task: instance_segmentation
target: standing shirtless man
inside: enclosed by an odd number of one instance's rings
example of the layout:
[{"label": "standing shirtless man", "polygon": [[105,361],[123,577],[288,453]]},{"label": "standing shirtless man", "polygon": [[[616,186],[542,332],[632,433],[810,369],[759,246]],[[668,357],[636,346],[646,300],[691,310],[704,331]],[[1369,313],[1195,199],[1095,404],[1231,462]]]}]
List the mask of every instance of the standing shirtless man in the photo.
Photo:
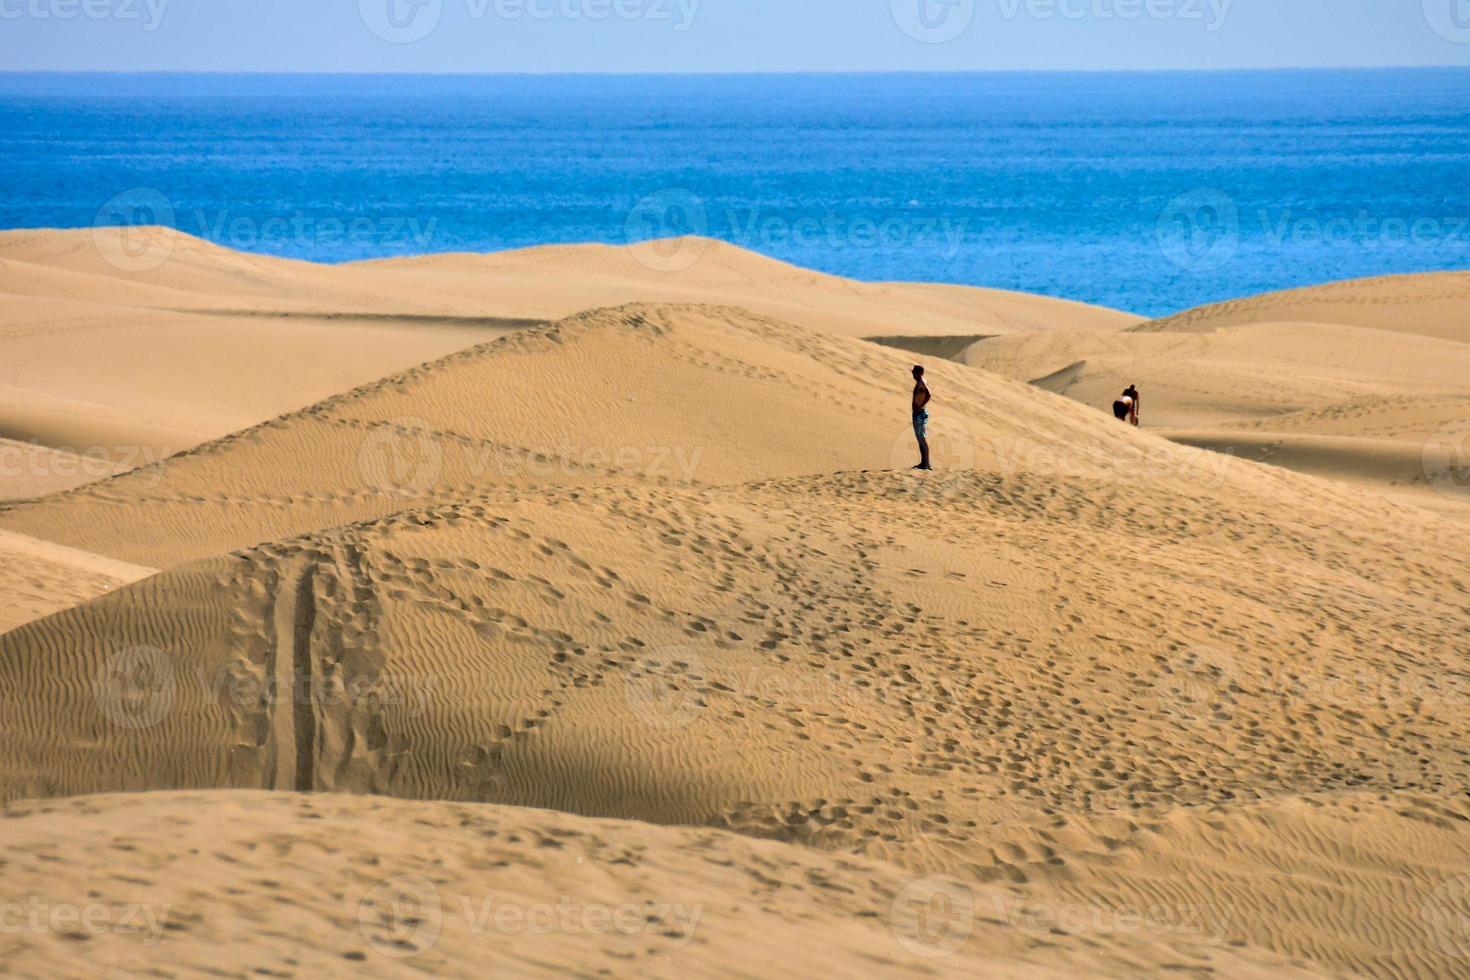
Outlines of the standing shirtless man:
[{"label": "standing shirtless man", "polygon": [[913,469],[930,470],[930,452],[927,440],[927,423],[929,418],[926,408],[931,399],[931,394],[924,379],[924,367],[916,366],[911,370],[915,383],[912,396],[912,416],[914,432],[918,443],[921,456],[920,463]]}]

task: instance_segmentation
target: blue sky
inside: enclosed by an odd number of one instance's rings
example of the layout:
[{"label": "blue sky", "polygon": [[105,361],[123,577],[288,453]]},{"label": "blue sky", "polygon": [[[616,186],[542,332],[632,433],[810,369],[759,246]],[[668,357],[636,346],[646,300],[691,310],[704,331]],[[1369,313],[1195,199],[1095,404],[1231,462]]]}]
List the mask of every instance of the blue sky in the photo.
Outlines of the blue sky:
[{"label": "blue sky", "polygon": [[1470,65],[1470,0],[0,0],[0,68],[8,70],[407,72],[647,72],[1143,69]]}]

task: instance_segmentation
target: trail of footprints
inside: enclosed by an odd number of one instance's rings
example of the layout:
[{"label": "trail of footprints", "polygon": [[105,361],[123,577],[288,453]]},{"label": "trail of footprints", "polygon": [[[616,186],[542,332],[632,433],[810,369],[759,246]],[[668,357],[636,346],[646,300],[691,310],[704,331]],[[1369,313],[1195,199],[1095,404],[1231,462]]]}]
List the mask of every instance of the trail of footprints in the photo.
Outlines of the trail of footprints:
[{"label": "trail of footprints", "polygon": [[[618,488],[460,502],[248,552],[229,590],[256,598],[239,606],[239,645],[259,652],[248,671],[267,672],[269,605],[291,568],[311,568],[315,606],[310,655],[317,683],[428,664],[453,677],[456,660],[473,658],[492,676],[501,669],[520,693],[465,729],[421,730],[379,704],[318,711],[311,750],[317,787],[508,802],[536,798],[515,760],[582,699],[649,678],[692,696],[697,717],[672,735],[636,728],[607,735],[641,740],[676,739],[690,752],[720,751],[743,731],[788,765],[792,793],[693,800],[708,823],[758,835],[921,861],[926,853],[966,855],[976,875],[1019,881],[1062,860],[1044,850],[976,846],[1011,814],[1053,816],[1244,800],[1265,793],[1361,788],[1443,793],[1465,781],[1465,754],[1448,763],[1442,746],[1465,735],[1464,712],[1428,699],[1432,686],[1400,697],[1334,698],[1322,682],[1349,676],[1351,656],[1368,650],[1407,684],[1442,670],[1455,622],[1428,620],[1384,586],[1418,571],[1386,566],[1373,595],[1305,589],[1287,567],[1260,563],[1243,617],[1238,585],[1228,596],[1187,567],[1199,555],[1158,550],[1141,573],[1120,579],[1108,558],[1078,553],[1034,593],[1018,596],[982,561],[964,571],[893,562],[906,547],[889,527],[906,526],[980,543],[999,531],[1056,550],[1079,525],[1113,529],[1121,540],[1145,541],[1185,519],[1202,539],[1212,535],[1249,558],[1260,549],[1248,522],[1145,512],[1080,492],[1071,499],[1011,481],[976,481],[967,511],[907,500],[896,478],[845,474],[796,494],[789,483],[753,487],[746,517],[719,512],[700,492]],[[1018,605],[1015,618],[988,622],[927,611],[884,584],[904,579],[927,589],[1002,594]],[[429,629],[411,660],[385,647],[385,607],[418,608],[429,622],[457,623],[466,633]],[[272,729],[266,706],[240,713],[241,745],[266,750]],[[539,531],[566,525],[594,545],[600,528],[618,541],[588,549]],[[440,533],[458,536],[452,558],[432,548]],[[1285,531],[1286,548],[1313,548]],[[666,593],[640,582],[679,582]]]}]

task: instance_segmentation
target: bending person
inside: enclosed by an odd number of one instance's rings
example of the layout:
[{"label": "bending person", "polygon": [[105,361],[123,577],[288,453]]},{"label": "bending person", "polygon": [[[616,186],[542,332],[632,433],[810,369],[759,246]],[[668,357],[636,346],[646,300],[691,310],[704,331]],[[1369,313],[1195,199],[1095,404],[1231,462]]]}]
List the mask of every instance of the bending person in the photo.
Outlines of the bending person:
[{"label": "bending person", "polygon": [[1121,421],[1125,421],[1134,426],[1139,426],[1140,397],[1135,385],[1130,384],[1113,404],[1114,417]]}]

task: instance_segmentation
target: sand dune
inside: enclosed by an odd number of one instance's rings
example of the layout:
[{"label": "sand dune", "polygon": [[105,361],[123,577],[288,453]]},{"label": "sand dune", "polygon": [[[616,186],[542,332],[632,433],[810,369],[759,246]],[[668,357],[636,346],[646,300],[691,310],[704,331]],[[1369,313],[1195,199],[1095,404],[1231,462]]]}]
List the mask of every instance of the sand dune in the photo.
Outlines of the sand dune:
[{"label": "sand dune", "polygon": [[1470,426],[1470,322],[1466,318],[1467,274],[1436,274],[1345,283],[1221,304],[1106,336],[1088,330],[986,339],[957,352],[954,359],[1068,396],[1104,411],[1124,385],[1135,382],[1144,394],[1144,425],[1161,428],[1178,441],[1385,490],[1398,498],[1451,513],[1464,511],[1463,453],[1454,454]]},{"label": "sand dune", "polygon": [[1316,475],[1372,486],[1413,487],[1425,485],[1424,458],[1418,447],[1394,440],[1268,432],[1260,433],[1221,428],[1187,430],[1161,433],[1181,443]]},{"label": "sand dune", "polygon": [[180,236],[166,261],[156,269],[129,272],[126,259],[108,255],[120,240],[117,232],[101,231],[96,242],[91,232],[11,232],[0,237],[0,436],[107,457],[124,467],[141,465],[312,402],[381,375],[508,332],[505,325],[340,318],[340,314],[418,314],[424,310],[374,290],[367,276],[341,285],[321,267],[236,253]]},{"label": "sand dune", "polygon": [[[557,320],[590,308],[638,301],[730,303],[844,335],[999,333],[1059,328],[1120,330],[1140,322],[1136,317],[1075,303],[992,290],[922,285],[860,283],[803,270],[720,243],[693,239],[635,247],[559,246],[488,255],[445,255],[331,266],[236,252],[165,228],[0,232],[0,437],[108,457],[121,468],[146,464],[413,365],[548,320]],[[673,275],[648,256],[650,247],[691,251],[697,262]],[[0,477],[0,498],[26,495],[10,486]]]},{"label": "sand dune", "polygon": [[[4,796],[220,785],[380,792],[413,797],[480,799],[669,822],[712,822],[896,855],[918,846],[915,861],[976,846],[968,828],[1059,807],[1088,812],[1171,802],[1212,802],[1303,789],[1453,790],[1466,726],[1457,649],[1467,592],[1457,561],[1468,535],[1425,517],[1422,525],[1266,487],[1252,506],[1203,492],[1197,501],[1139,506],[1117,484],[1022,475],[955,477],[952,497],[932,497],[908,475],[839,475],[700,490],[589,488],[489,495],[269,544],[169,571],[0,637],[5,736],[25,750],[2,772]],[[785,805],[880,795],[871,814],[787,824]],[[269,686],[317,693],[306,716],[256,696]],[[1127,581],[1107,571],[1129,548],[1151,556]],[[140,666],[166,679],[158,693],[127,687]],[[1323,544],[1309,534],[1330,513],[1344,539]],[[111,721],[124,728],[100,744],[74,737]],[[74,678],[121,685],[117,703]],[[1411,559],[1394,551],[1396,532],[1421,544]],[[1067,555],[1066,562],[1041,566],[1028,553]],[[1134,756],[1137,740],[1150,741],[1152,763]],[[1431,596],[1416,591],[1431,573],[1441,585]]]},{"label": "sand dune", "polygon": [[1126,975],[1150,962],[1190,975],[1311,976],[1313,971],[1262,951],[1228,945],[1200,913],[1150,920],[1121,906],[1030,903],[1015,885],[973,886],[854,857],[837,860],[807,849],[709,830],[674,829],[494,806],[414,805],[384,799],[254,793],[171,793],[87,798],[13,808],[7,821],[8,879],[17,890],[48,897],[31,917],[41,921],[74,909],[110,926],[94,935],[78,927],[60,930],[71,942],[23,931],[9,942],[6,965],[20,976],[93,976],[96,969],[146,973],[166,950],[171,969],[194,973],[310,974],[420,972],[459,977],[483,977],[486,961],[515,976],[592,976],[611,972],[650,977],[812,975],[931,976],[940,971],[1000,978],[1063,977],[1081,972]]},{"label": "sand dune", "polygon": [[[586,246],[323,267],[238,254],[179,237],[155,268],[122,268],[157,245],[78,232],[0,235],[7,376],[0,376],[0,435],[58,445],[142,446],[131,460],[94,452],[97,473],[45,445],[0,443],[16,463],[0,514],[0,768],[10,882],[32,907],[144,911],[116,929],[56,924],[6,934],[10,969],[39,977],[153,970],[482,974],[487,957],[513,973],[1141,975],[1451,975],[1463,972],[1470,857],[1466,770],[1470,527],[1381,495],[1387,486],[1454,503],[1459,457],[1424,448],[1470,413],[1456,276],[1372,281],[1264,298],[1159,325],[1071,304],[953,287],[847,283],[698,239],[632,249]],[[515,911],[630,907],[627,930],[489,928],[487,901]],[[933,362],[935,473],[913,474],[907,373],[915,353]],[[1122,427],[1096,409],[1128,380],[1143,386],[1149,432]]]},{"label": "sand dune", "polygon": [[[1209,502],[1148,515],[1093,483],[1058,498],[1048,481],[973,479],[951,500],[917,494],[908,476],[850,476],[704,491],[569,490],[453,504],[180,568],[0,638],[6,796],[224,785],[495,802],[662,823],[703,825],[956,877],[977,890],[1004,884],[1027,915],[1110,916],[1148,913],[1164,928],[1247,944],[1324,969],[1442,975],[1455,961],[1425,941],[1415,897],[1470,869],[1463,843],[1464,676],[1454,645],[1465,624],[1464,534],[1408,561],[1394,554],[1388,523],[1313,513],[1351,539],[1326,551],[1308,525]],[[1129,550],[1151,556],[1130,582],[1109,583],[1110,556]],[[1254,810],[1241,801],[1287,800],[1307,791],[1320,801]],[[1414,593],[1432,579],[1450,591],[1444,599]]]},{"label": "sand dune", "polygon": [[[488,488],[623,483],[673,486],[720,483],[871,467],[909,466],[918,459],[905,409],[910,358],[892,351],[727,308],[635,306],[583,314],[549,327],[524,332],[381,381],[125,476],[30,505],[17,505],[0,517],[1,526],[148,565],[165,566],[303,532],[380,516],[430,501],[459,499]],[[1109,453],[1129,447],[1124,434],[1097,425],[1093,414],[1018,384],[987,379],[961,366],[940,364],[933,373],[953,411],[934,431],[939,451],[964,464],[995,470],[1015,465],[1010,456],[1073,450],[1058,468],[1110,466]]]},{"label": "sand dune", "polygon": [[1134,327],[1137,332],[1205,332],[1233,326],[1267,322],[1309,322],[1337,324],[1418,335],[1465,343],[1470,342],[1470,272],[1443,272],[1359,279],[1277,292],[1195,308]]},{"label": "sand dune", "polygon": [[[717,840],[713,866],[805,879],[835,903],[814,908],[802,892],[743,902],[701,951],[771,928],[775,952],[797,945],[782,903],[798,903],[821,947],[889,964],[892,932],[866,921],[901,880],[942,873],[988,905],[1006,895],[1024,910],[927,965],[943,973],[1056,967],[1129,977],[1150,969],[1242,974],[1297,964],[1308,971],[1435,976],[1457,970],[1454,880],[1470,870],[1463,796],[1469,728],[1462,645],[1470,610],[1466,528],[1346,486],[1172,443],[1034,386],[954,364],[935,364],[937,472],[912,474],[905,354],[724,306],[640,305],[578,314],[390,377],[139,471],[3,511],[0,527],[165,571],[0,636],[0,795],[8,800],[118,791],[309,790],[551,810],[618,821],[608,840],[652,841],[668,880],[684,880],[685,841]],[[473,819],[582,830],[565,815],[326,799],[343,826],[460,826]],[[445,893],[528,885],[519,851],[444,872]],[[628,949],[561,938],[537,968],[627,970]],[[185,828],[247,803],[211,795],[164,799]],[[1390,385],[1348,357],[1301,388]],[[297,800],[252,796],[248,811],[285,828],[307,821]],[[422,962],[463,973],[474,946],[462,933]],[[695,879],[733,905],[741,891],[706,862]],[[1419,353],[1387,348],[1379,372],[1411,371]],[[325,866],[299,862],[283,878],[305,893]],[[605,893],[642,900],[655,885],[623,878]],[[383,837],[393,872],[425,865]],[[313,923],[347,952],[341,919]],[[256,876],[234,867],[211,872],[234,888]],[[209,910],[233,902],[215,890],[190,900]],[[198,875],[196,856],[175,853],[168,867]],[[272,949],[300,952],[294,924]]]},{"label": "sand dune", "polygon": [[1298,429],[1306,412],[1339,414],[1333,435],[1357,434],[1344,419],[1346,405],[1402,397],[1407,393],[1445,405],[1470,408],[1470,344],[1341,325],[1273,322],[1230,327],[1210,332],[1107,335],[1064,333],[993,339],[968,348],[962,356],[966,364],[1037,384],[1105,411],[1126,384],[1137,383],[1144,395],[1146,424],[1175,428],[1243,423],[1262,426],[1285,416],[1298,415]]},{"label": "sand dune", "polygon": [[[193,312],[398,315],[456,319],[557,320],[590,308],[640,302],[708,303],[735,305],[851,337],[879,333],[948,335],[959,332],[997,334],[1063,327],[1115,330],[1141,324],[1141,317],[1080,303],[1000,290],[938,284],[864,283],[803,269],[713,239],[683,238],[623,246],[593,244],[545,246],[490,254],[453,253],[325,265],[236,251],[164,227],[0,232],[4,292],[15,295]],[[670,256],[682,267],[670,272]]]},{"label": "sand dune", "polygon": [[807,270],[711,239],[681,238],[626,247],[602,245],[546,246],[491,255],[438,255],[364,263],[349,268],[370,270],[377,281],[445,293],[487,297],[504,314],[544,320],[560,319],[588,309],[636,303],[684,303],[728,305],[846,337],[994,335],[1063,329],[1115,331],[1141,324],[1141,317],[1087,304],[995,289],[920,283],[864,283]]}]

